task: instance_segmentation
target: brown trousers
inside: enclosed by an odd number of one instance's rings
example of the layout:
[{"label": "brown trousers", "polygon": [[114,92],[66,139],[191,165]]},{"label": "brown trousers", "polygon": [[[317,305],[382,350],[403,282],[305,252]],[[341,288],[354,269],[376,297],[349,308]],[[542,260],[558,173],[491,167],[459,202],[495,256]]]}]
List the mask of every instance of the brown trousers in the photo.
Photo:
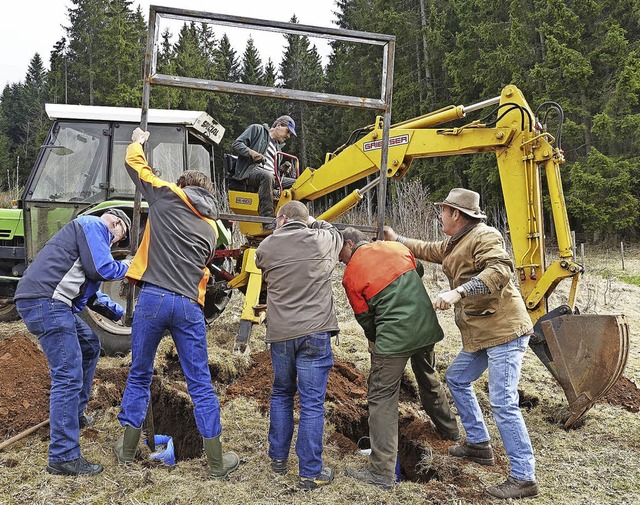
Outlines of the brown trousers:
[{"label": "brown trousers", "polygon": [[370,470],[377,475],[393,478],[395,474],[395,465],[398,448],[398,403],[401,380],[406,364],[410,360],[419,388],[419,392],[423,408],[432,420],[440,433],[450,436],[459,434],[456,421],[450,409],[445,392],[435,368],[435,357],[434,346],[430,345],[408,354],[388,356],[371,353],[371,368],[368,380],[369,434],[371,443]]}]

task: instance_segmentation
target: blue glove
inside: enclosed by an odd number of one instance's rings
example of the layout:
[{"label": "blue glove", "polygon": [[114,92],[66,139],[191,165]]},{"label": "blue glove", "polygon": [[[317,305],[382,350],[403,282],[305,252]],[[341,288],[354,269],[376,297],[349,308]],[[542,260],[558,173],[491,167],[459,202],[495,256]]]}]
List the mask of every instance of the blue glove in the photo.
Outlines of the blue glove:
[{"label": "blue glove", "polygon": [[98,291],[93,296],[88,299],[87,307],[97,313],[113,321],[117,321],[121,319],[125,312],[123,307],[109,298],[109,296]]}]

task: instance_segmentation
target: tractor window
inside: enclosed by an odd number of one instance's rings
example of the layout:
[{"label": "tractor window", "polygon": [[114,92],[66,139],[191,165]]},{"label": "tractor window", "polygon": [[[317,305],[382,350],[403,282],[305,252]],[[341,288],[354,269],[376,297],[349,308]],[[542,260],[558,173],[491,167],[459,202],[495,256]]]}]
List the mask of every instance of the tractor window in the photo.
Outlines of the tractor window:
[{"label": "tractor window", "polygon": [[79,201],[88,202],[101,201],[105,199],[106,191],[106,168],[109,137],[103,134],[108,128],[107,124],[61,122],[54,131],[51,144],[44,147],[42,158],[36,169],[36,174],[28,198],[32,199],[63,202]]},{"label": "tractor window", "polygon": [[[153,168],[154,174],[168,182],[175,182],[184,170],[184,154],[185,132],[183,127],[156,125],[149,125],[150,136],[146,150],[148,163]],[[119,124],[114,129],[114,145],[111,166],[111,178],[110,182],[112,198],[134,197],[135,188],[125,169],[124,161],[127,146],[131,143],[131,134],[138,125],[126,124]]]},{"label": "tractor window", "polygon": [[211,172],[211,153],[202,145],[189,144],[187,153],[188,155],[188,169],[200,171],[210,176]]},{"label": "tractor window", "polygon": [[189,132],[188,136],[187,155],[187,169],[200,171],[208,175],[216,187],[215,172],[213,168],[213,146],[211,142],[206,142],[199,137]]}]

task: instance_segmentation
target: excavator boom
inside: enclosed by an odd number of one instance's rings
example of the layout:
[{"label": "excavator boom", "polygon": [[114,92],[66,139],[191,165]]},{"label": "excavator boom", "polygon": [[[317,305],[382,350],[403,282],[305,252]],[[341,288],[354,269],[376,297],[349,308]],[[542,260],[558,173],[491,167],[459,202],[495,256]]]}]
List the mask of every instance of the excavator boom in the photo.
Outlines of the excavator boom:
[{"label": "excavator boom", "polygon": [[[471,106],[452,106],[390,126],[386,177],[400,179],[406,175],[414,159],[494,152],[498,165],[520,290],[535,328],[531,347],[563,389],[568,400],[571,413],[564,426],[574,424],[598,399],[604,395],[621,375],[627,360],[629,341],[628,327],[623,315],[580,315],[574,305],[584,268],[573,259],[573,247],[559,169],[565,158],[555,139],[542,128],[519,89],[509,84],[499,96]],[[305,169],[292,187],[280,195],[278,207],[291,200],[314,200],[380,171],[383,130],[382,118],[378,117],[374,124],[362,129],[360,139],[328,155],[322,167]],[[546,264],[542,185],[544,171],[558,245],[558,259]],[[489,125],[475,121],[459,127],[441,127],[444,123],[464,117],[468,112],[495,105],[497,119]],[[257,214],[257,194],[230,192],[230,208],[237,214]],[[362,193],[376,185],[375,181],[360,190],[356,190],[322,215],[323,219],[332,220],[355,206],[362,198]],[[549,311],[547,300],[563,279],[572,279],[567,305]],[[240,223],[241,231],[259,241],[262,228],[254,223]],[[247,293],[251,292],[252,305],[258,305],[259,286],[246,281]]]}]

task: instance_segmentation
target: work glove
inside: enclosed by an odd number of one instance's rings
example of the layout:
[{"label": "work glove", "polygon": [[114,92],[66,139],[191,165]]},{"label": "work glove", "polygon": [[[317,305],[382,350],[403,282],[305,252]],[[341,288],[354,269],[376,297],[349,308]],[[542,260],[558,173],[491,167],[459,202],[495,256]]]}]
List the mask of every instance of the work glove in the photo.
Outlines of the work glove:
[{"label": "work glove", "polygon": [[291,177],[293,176],[292,171],[293,167],[291,163],[292,162],[286,161],[281,164],[281,171],[284,176],[288,176]]},{"label": "work glove", "polygon": [[143,131],[141,128],[137,127],[133,132],[131,138],[132,142],[137,142],[141,144],[142,145],[147,141],[150,135],[151,134],[147,131]]},{"label": "work glove", "polygon": [[125,257],[126,258],[120,261],[128,266],[129,268],[133,260],[134,256],[130,254],[129,254]]},{"label": "work glove", "polygon": [[455,304],[461,300],[461,295],[458,291],[454,290],[451,290],[438,293],[432,305],[435,310],[448,310],[451,306]]},{"label": "work glove", "polygon": [[87,307],[97,313],[113,321],[117,321],[121,319],[125,312],[123,307],[109,298],[109,297],[99,291],[89,298],[87,303]]},{"label": "work glove", "polygon": [[383,230],[384,240],[389,241],[394,241],[397,239],[398,235],[390,226],[384,226]]},{"label": "work glove", "polygon": [[259,163],[264,161],[264,157],[263,154],[251,149],[249,149],[249,154],[254,163]]}]

